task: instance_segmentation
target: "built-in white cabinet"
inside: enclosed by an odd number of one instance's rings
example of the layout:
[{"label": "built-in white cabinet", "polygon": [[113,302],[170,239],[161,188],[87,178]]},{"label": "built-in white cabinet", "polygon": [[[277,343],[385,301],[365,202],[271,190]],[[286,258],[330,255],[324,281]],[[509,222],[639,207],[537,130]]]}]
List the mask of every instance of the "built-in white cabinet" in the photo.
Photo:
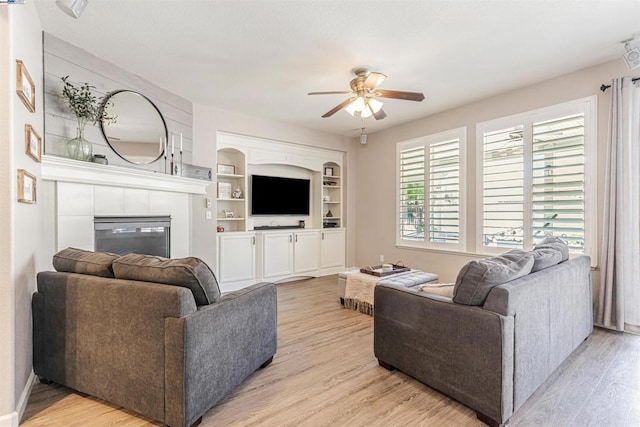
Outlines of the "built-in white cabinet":
[{"label": "built-in white cabinet", "polygon": [[[343,166],[345,160],[343,152],[226,133],[217,132],[216,188],[216,224],[218,228],[218,273],[222,289],[229,290],[249,285],[251,281],[280,281],[298,277],[326,275],[340,272],[345,269],[345,238],[346,214],[344,197],[345,179]],[[309,180],[309,213],[302,215],[252,215],[252,175],[260,175]],[[294,228],[300,223],[304,223],[303,228]]]},{"label": "built-in white cabinet", "polygon": [[272,279],[292,276],[293,272],[293,234],[289,232],[275,232],[273,233],[266,233],[262,234],[262,245],[263,279]]},{"label": "built-in white cabinet", "polygon": [[262,243],[261,247],[262,277],[266,280],[277,280],[297,276],[312,276],[317,277],[319,273],[320,255],[320,232],[316,229],[306,231],[271,231],[258,233]]},{"label": "built-in white cabinet", "polygon": [[255,283],[257,278],[256,271],[256,237],[255,233],[219,233],[217,237],[218,241],[218,279],[222,285],[223,291],[227,291],[237,289]]},{"label": "built-in white cabinet", "polygon": [[320,246],[321,250],[320,258],[321,262],[321,269],[320,274],[323,275],[339,273],[345,269],[345,229],[323,229],[321,232],[321,242]]},{"label": "built-in white cabinet", "polygon": [[320,260],[320,233],[317,231],[301,231],[293,233],[294,245],[294,274],[299,275],[305,275],[318,276]]}]

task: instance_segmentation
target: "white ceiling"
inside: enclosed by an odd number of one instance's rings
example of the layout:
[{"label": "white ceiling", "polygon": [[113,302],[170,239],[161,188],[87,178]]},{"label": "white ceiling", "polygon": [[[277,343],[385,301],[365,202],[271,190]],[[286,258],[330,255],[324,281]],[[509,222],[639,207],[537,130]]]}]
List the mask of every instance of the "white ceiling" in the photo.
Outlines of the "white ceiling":
[{"label": "white ceiling", "polygon": [[79,20],[72,19],[57,8],[54,0],[35,0],[44,30],[194,102],[295,124],[332,133],[353,136],[360,127],[360,120],[340,111],[330,118],[321,118],[322,114],[346,98],[342,95],[306,96],[311,91],[348,90],[353,68],[366,65],[389,76],[379,88],[423,92],[427,98],[421,103],[384,99],[387,116],[384,120],[365,119],[365,125],[371,133],[479,99],[621,57],[624,50],[620,41],[640,32],[640,0],[532,0],[352,1],[304,0],[293,1],[147,0],[91,0]]}]

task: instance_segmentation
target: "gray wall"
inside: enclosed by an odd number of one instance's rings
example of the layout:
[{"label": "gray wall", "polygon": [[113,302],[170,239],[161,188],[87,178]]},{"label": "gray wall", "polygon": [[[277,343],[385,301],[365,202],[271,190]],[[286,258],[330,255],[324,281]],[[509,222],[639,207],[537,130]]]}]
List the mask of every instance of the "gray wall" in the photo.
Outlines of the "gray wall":
[{"label": "gray wall", "polygon": [[[190,101],[173,94],[126,70],[106,61],[49,34],[44,32],[45,141],[45,154],[67,157],[66,141],[76,136],[76,118],[69,110],[61,94],[63,85],[60,78],[69,75],[69,80],[76,84],[86,82],[95,87],[94,92],[99,97],[116,90],[126,89],[136,91],[151,99],[164,116],[169,133],[176,133],[176,148],[179,143],[179,134],[182,133],[184,140],[183,162],[192,163],[192,105]],[[164,172],[164,160],[161,159],[149,165],[139,166],[126,162],[116,155],[107,144],[99,125],[86,124],[85,138],[93,143],[94,154],[106,154],[110,164]]]}]

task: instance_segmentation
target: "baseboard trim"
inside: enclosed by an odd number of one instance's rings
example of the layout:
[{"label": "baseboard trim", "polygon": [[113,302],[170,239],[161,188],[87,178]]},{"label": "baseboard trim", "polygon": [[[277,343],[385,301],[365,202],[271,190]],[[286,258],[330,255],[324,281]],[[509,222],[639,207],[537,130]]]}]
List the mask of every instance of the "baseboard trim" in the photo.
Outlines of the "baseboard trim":
[{"label": "baseboard trim", "polygon": [[12,413],[5,415],[0,416],[0,427],[17,427],[19,424],[19,417],[17,412],[12,412]]},{"label": "baseboard trim", "polygon": [[19,422],[22,418],[25,410],[32,390],[37,381],[37,377],[32,370],[31,373],[24,388],[17,405],[16,409],[17,410],[13,413],[17,415],[17,423],[14,425],[17,427]]}]

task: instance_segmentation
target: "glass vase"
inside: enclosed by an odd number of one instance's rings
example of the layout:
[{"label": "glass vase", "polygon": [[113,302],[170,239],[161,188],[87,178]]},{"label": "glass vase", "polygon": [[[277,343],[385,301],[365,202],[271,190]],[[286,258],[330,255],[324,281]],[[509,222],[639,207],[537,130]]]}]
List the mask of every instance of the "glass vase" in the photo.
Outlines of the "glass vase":
[{"label": "glass vase", "polygon": [[77,128],[77,133],[76,137],[72,139],[67,142],[67,150],[70,158],[77,160],[86,161],[91,161],[93,148],[91,143],[84,138],[84,125],[79,124]]}]

